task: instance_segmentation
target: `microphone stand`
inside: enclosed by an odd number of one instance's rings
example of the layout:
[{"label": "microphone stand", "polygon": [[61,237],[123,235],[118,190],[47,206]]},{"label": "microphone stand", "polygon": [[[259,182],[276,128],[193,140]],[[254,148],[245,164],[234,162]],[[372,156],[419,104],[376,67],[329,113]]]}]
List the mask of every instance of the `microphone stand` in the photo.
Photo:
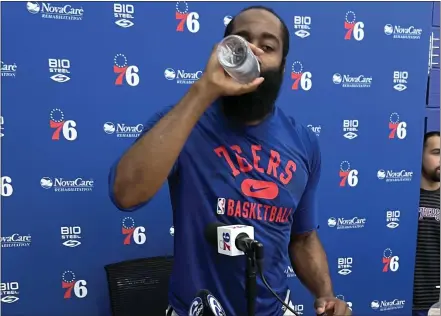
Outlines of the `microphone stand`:
[{"label": "microphone stand", "polygon": [[256,255],[253,248],[255,247],[251,247],[245,252],[247,264],[246,269],[246,290],[247,304],[248,316],[255,316],[255,309],[257,293],[257,286],[256,277],[258,269],[257,270]]}]

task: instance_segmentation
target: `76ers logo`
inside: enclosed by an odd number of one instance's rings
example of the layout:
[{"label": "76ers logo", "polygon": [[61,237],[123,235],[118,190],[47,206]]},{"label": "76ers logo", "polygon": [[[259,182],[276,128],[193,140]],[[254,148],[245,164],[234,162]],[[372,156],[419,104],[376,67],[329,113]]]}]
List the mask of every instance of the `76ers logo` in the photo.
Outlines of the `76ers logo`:
[{"label": "76ers logo", "polygon": [[295,81],[293,82],[292,86],[292,90],[299,90],[299,86],[300,86],[301,90],[308,91],[312,88],[312,76],[311,72],[308,71],[304,72],[302,63],[299,61],[295,61],[292,65],[291,79]]},{"label": "76ers logo", "polygon": [[75,297],[80,298],[84,298],[87,296],[88,292],[87,287],[86,288],[87,282],[84,280],[76,280],[76,276],[75,276],[74,272],[68,270],[62,273],[62,288],[66,290],[64,294],[64,299],[68,299],[72,298],[72,292]]},{"label": "76ers logo", "polygon": [[383,262],[383,272],[387,272],[391,271],[392,272],[396,272],[399,268],[399,257],[397,256],[393,256],[392,254],[392,250],[389,248],[388,248],[384,250],[382,262]]},{"label": "76ers logo", "polygon": [[395,112],[390,115],[389,130],[390,128],[389,139],[393,139],[397,138],[401,140],[405,138],[407,135],[407,129],[406,131],[407,123],[405,122],[400,122],[400,118],[398,113]]},{"label": "76ers logo", "polygon": [[145,232],[146,230],[144,226],[135,226],[135,222],[133,218],[131,217],[125,217],[122,221],[122,234],[126,236],[124,239],[124,245],[130,245],[132,240],[137,244],[140,245],[145,244],[146,240],[146,236]]},{"label": "76ers logo", "polygon": [[114,65],[113,67],[114,73],[118,75],[115,81],[115,85],[123,85],[124,80],[128,85],[133,87],[138,85],[140,81],[139,73],[139,68],[134,65],[128,65],[128,61],[126,56],[122,54],[117,54],[114,58]]},{"label": "76ers logo", "polygon": [[196,33],[200,30],[199,15],[197,12],[189,12],[189,10],[187,2],[183,1],[178,1],[176,4],[176,10],[175,17],[179,22],[176,29],[177,32],[183,32],[184,30],[184,25],[186,29],[192,33]]},{"label": "76ers logo", "polygon": [[220,245],[219,245],[221,249],[230,251],[231,250],[230,239],[230,234],[228,233],[223,233],[223,239],[224,240],[220,241]]},{"label": "76ers logo", "polygon": [[340,187],[345,187],[347,183],[349,187],[355,187],[358,183],[358,170],[354,169],[351,169],[350,163],[347,161],[343,161],[340,165],[340,170],[339,175],[341,179],[340,183]]},{"label": "76ers logo", "polygon": [[356,16],[354,12],[353,11],[349,11],[346,13],[344,26],[347,31],[345,35],[345,40],[351,40],[352,36],[356,41],[360,41],[363,40],[364,36],[364,23],[360,21],[361,22],[356,22]]},{"label": "76ers logo", "polygon": [[64,112],[57,108],[50,111],[50,128],[55,129],[52,135],[52,140],[56,140],[56,141],[60,140],[60,133],[67,141],[72,141],[77,139],[77,132],[75,128],[76,126],[76,122],[72,120],[65,120]]}]

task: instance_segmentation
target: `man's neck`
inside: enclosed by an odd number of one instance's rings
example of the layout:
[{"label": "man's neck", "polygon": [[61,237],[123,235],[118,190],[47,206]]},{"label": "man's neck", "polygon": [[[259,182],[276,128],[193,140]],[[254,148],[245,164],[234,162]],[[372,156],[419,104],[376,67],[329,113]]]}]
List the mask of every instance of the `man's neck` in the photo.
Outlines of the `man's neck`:
[{"label": "man's neck", "polygon": [[440,182],[436,182],[426,179],[423,175],[421,178],[421,183],[420,187],[425,190],[430,191],[434,191],[439,189],[440,187]]}]

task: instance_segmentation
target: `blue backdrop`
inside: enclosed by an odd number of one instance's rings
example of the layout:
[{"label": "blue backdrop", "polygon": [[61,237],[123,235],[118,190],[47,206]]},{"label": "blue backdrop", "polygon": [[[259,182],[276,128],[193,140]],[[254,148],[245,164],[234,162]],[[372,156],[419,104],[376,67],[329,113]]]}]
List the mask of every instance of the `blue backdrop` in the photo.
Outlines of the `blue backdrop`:
[{"label": "blue backdrop", "polygon": [[[169,2],[165,3],[2,2],[2,150],[2,279],[1,288],[3,316],[110,315],[104,265],[128,259],[173,254],[173,227],[168,193],[165,186],[148,206],[134,213],[120,213],[107,197],[107,178],[110,164],[130,146],[148,118],[160,108],[178,101],[193,82],[198,79],[213,45],[222,38],[225,26],[233,15],[250,3]],[[410,314],[411,305],[422,139],[424,124],[429,39],[433,3],[393,3],[377,2],[299,3],[266,3],[283,17],[291,32],[291,46],[279,105],[313,130],[320,140],[323,154],[323,174],[321,182],[321,237],[327,251],[336,295],[350,302],[356,315],[393,314]],[[301,285],[287,261],[285,271],[291,285],[294,309],[312,315],[312,298]]]}]

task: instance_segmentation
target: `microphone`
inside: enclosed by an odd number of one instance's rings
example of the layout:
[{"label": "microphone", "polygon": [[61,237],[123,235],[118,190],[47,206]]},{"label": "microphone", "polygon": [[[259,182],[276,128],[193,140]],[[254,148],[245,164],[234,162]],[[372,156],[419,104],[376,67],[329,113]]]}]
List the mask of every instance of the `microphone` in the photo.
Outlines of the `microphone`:
[{"label": "microphone", "polygon": [[242,225],[227,225],[217,222],[219,223],[212,223],[206,226],[205,235],[207,241],[218,249],[218,253],[229,256],[240,256],[252,248],[253,243],[257,243],[254,239],[254,227]]},{"label": "microphone", "polygon": [[197,293],[190,306],[188,316],[227,316],[223,308],[219,302],[208,290],[202,289]]},{"label": "microphone", "polygon": [[[243,255],[248,251],[254,252],[257,269],[264,285],[282,305],[294,315],[297,316],[299,315],[285,302],[278,296],[268,283],[264,275],[263,262],[264,255],[262,243],[254,240],[254,227],[242,225],[227,225],[218,222],[208,224],[205,229],[205,236],[208,242],[218,249],[218,253],[229,256],[236,256]],[[247,259],[247,277],[246,282],[248,315],[254,315],[255,298],[257,295],[255,276],[256,272],[250,258]]]}]

